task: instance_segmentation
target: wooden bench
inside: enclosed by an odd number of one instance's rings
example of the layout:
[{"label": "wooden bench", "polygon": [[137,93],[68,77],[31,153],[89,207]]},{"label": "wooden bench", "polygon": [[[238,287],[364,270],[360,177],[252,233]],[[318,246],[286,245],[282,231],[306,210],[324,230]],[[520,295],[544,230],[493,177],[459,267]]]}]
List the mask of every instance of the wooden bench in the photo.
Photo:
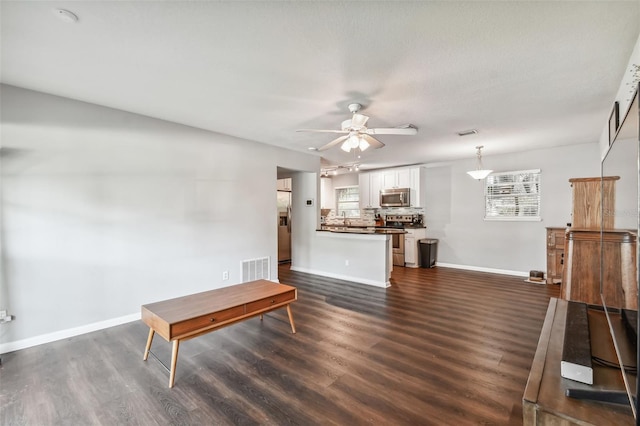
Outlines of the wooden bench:
[{"label": "wooden bench", "polygon": [[297,297],[297,288],[264,280],[250,282],[144,305],[141,308],[141,319],[150,329],[144,353],[143,360],[147,361],[155,332],[169,342],[173,342],[169,383],[169,388],[173,387],[175,376],[179,345],[181,341],[187,340],[252,317],[259,316],[267,312],[286,307],[292,331],[296,333],[290,305]]}]

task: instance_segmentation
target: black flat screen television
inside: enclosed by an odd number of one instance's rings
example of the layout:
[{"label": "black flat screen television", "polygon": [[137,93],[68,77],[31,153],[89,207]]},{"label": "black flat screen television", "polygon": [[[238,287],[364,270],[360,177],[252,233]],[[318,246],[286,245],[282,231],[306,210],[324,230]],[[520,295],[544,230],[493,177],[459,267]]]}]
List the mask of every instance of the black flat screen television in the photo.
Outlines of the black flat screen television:
[{"label": "black flat screen television", "polygon": [[[624,391],[611,391],[608,401],[628,404],[633,412],[636,425],[640,425],[638,410],[638,392],[639,386],[637,368],[640,363],[640,357],[638,334],[638,307],[640,303],[640,295],[638,288],[640,270],[638,260],[638,232],[640,225],[640,120],[638,88],[636,88],[626,113],[621,117],[620,124],[604,158],[601,163],[601,177],[619,176],[615,184],[615,201],[613,209],[601,203],[603,220],[600,244],[601,256],[600,291],[617,357],[613,368],[619,368],[625,385]],[[604,242],[607,231],[609,236],[613,233],[627,242],[631,241],[631,246],[626,247],[626,252],[617,245]],[[605,227],[604,222],[613,215],[613,229]],[[610,274],[613,262],[614,269],[620,264],[620,274]],[[603,400],[607,401],[608,397],[605,394]]]}]

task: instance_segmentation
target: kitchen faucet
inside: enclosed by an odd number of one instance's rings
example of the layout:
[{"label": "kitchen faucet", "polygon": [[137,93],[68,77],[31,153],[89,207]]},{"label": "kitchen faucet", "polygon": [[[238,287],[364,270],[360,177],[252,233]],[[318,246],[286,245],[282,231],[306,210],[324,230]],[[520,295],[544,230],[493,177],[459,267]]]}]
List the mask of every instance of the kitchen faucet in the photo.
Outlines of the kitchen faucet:
[{"label": "kitchen faucet", "polygon": [[346,216],[346,212],[344,211],[342,212],[343,220],[343,226],[347,226],[348,224]]}]

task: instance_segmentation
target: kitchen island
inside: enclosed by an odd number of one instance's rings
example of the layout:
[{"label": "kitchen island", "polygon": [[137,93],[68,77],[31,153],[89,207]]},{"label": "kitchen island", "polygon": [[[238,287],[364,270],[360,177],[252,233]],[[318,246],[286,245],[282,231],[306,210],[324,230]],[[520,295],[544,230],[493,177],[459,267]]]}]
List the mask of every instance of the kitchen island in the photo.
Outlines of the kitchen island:
[{"label": "kitchen island", "polygon": [[391,235],[395,233],[406,233],[401,229],[366,227],[326,226],[321,229],[315,231],[314,242],[311,246],[312,250],[307,259],[298,260],[292,263],[292,270],[294,270],[381,287],[389,287],[391,272],[393,268]]}]

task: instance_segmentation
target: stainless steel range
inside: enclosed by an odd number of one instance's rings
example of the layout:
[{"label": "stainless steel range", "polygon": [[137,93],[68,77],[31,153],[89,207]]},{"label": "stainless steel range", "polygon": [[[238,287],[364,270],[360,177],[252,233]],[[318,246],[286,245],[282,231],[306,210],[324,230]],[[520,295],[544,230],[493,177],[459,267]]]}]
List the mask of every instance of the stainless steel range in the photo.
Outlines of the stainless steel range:
[{"label": "stainless steel range", "polygon": [[[405,266],[405,238],[404,234],[392,234],[393,260],[393,265],[398,266]],[[386,215],[385,220],[385,226],[395,228],[402,229],[414,223],[417,217],[422,215],[410,215]]]}]

